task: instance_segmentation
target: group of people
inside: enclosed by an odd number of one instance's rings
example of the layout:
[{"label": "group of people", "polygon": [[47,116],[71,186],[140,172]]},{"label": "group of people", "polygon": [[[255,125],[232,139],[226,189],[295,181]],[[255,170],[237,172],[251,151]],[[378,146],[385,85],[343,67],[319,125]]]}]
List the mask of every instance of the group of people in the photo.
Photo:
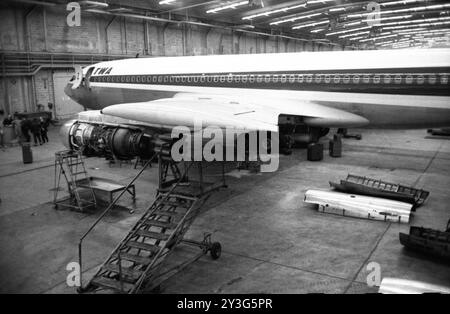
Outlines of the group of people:
[{"label": "group of people", "polygon": [[23,118],[18,115],[9,115],[5,118],[0,120],[0,126],[1,146],[3,146],[3,130],[5,126],[10,126],[14,127],[15,132],[16,136],[20,142],[31,142],[31,135],[33,136],[34,144],[35,146],[44,144],[49,141],[48,136],[48,128],[50,124],[50,118],[47,117]]},{"label": "group of people", "polygon": [[49,141],[47,135],[50,122],[48,118],[45,119],[42,117],[38,118],[26,119],[21,120],[20,129],[23,136],[26,142],[31,142],[30,131],[33,136],[34,144],[35,146],[44,144],[44,143]]}]

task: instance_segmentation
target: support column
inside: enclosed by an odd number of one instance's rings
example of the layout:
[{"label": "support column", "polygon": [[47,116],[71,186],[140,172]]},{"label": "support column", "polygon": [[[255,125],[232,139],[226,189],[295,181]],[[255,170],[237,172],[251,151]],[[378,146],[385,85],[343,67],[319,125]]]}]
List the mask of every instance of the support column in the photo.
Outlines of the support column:
[{"label": "support column", "polygon": [[4,54],[1,54],[2,68],[2,76],[4,93],[4,97],[3,108],[6,114],[10,114],[10,108],[9,95],[7,86],[6,67],[5,61],[4,58]]},{"label": "support column", "polygon": [[43,8],[43,21],[44,37],[44,51],[48,51],[47,34],[47,27],[46,12],[45,5]]}]

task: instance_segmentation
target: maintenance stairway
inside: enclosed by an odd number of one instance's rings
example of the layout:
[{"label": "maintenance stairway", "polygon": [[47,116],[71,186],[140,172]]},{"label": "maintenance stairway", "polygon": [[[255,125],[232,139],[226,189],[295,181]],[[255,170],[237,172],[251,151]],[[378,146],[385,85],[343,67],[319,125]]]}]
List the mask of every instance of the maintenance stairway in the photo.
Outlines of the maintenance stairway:
[{"label": "maintenance stairway", "polygon": [[[162,177],[165,182],[160,182],[160,186],[169,186],[163,183],[170,183],[170,188],[159,189],[155,200],[147,209],[143,215],[114,250],[85,287],[80,288],[78,292],[96,292],[102,290],[123,293],[137,293],[151,290],[157,286],[158,279],[161,275],[160,270],[166,260],[180,242],[201,247],[201,256],[209,252],[214,260],[220,257],[221,247],[219,243],[211,243],[210,234],[206,235],[202,242],[190,240],[184,240],[183,237],[214,189],[209,189],[202,193],[190,195],[183,193],[185,187],[190,185],[187,181],[187,173],[192,164],[185,168],[184,175],[180,172],[175,162],[164,158],[159,158],[160,170],[164,170],[162,176],[160,171],[160,181]],[[81,266],[81,245],[84,238],[105,214],[103,214],[81,239],[79,244],[80,264]],[[171,169],[174,179],[168,181],[166,169]],[[147,166],[148,162],[131,183],[131,185]]]}]

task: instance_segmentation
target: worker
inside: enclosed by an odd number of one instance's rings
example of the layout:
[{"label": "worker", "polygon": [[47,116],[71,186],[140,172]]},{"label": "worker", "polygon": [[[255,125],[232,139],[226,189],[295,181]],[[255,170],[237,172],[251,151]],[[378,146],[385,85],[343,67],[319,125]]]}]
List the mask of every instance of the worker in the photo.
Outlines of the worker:
[{"label": "worker", "polygon": [[37,118],[33,118],[33,119],[31,122],[31,131],[33,135],[34,143],[35,146],[39,145],[42,145],[41,128],[40,120]]},{"label": "worker", "polygon": [[14,117],[13,123],[12,124],[14,128],[15,134],[17,141],[19,144],[23,142],[24,138],[24,137],[22,133],[21,128],[22,121],[19,116],[15,114]]},{"label": "worker", "polygon": [[49,124],[50,123],[50,119],[48,117],[42,118],[44,117],[40,117],[41,135],[43,143],[48,142],[49,142],[48,136],[47,136]]},{"label": "worker", "polygon": [[4,126],[8,126],[12,125],[13,119],[11,115],[7,115],[9,116],[3,120],[3,124]]},{"label": "worker", "polygon": [[25,142],[30,142],[31,140],[31,138],[29,133],[31,129],[31,122],[29,119],[25,118],[24,118],[21,123],[21,130],[23,137],[24,135]]}]

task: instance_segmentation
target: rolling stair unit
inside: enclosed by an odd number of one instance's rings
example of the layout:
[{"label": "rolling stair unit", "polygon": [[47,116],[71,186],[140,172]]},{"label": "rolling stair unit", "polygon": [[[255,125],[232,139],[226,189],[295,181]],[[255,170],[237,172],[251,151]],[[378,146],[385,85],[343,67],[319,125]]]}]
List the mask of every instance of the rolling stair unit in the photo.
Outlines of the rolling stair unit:
[{"label": "rolling stair unit", "polygon": [[[158,286],[163,280],[161,270],[168,257],[179,243],[183,243],[200,247],[203,255],[209,252],[213,259],[219,258],[221,251],[220,243],[211,243],[210,234],[205,235],[203,241],[184,240],[183,237],[199,213],[202,206],[210,196],[210,191],[194,195],[187,195],[187,193],[179,193],[179,188],[188,184],[187,175],[192,165],[197,162],[192,162],[185,166],[182,174],[178,165],[165,154],[164,147],[158,152],[160,188],[154,201],[147,209],[143,215],[114,250],[85,287],[80,288],[78,292],[95,292],[106,291],[122,293],[138,293],[151,290]],[[80,240],[79,249],[81,266],[81,245],[84,238],[92,229],[96,225],[97,221]],[[146,168],[147,164],[141,171]]]},{"label": "rolling stair unit", "polygon": [[[56,209],[60,207],[66,207],[72,209],[76,209],[82,212],[89,208],[93,207],[95,208],[97,204],[94,191],[90,185],[79,186],[81,185],[77,184],[81,181],[89,182],[89,178],[87,173],[82,154],[80,151],[65,150],[55,153],[54,178],[54,205]],[[67,188],[69,193],[69,197],[58,199],[58,193],[61,189],[61,177],[63,176],[67,184]]]}]

